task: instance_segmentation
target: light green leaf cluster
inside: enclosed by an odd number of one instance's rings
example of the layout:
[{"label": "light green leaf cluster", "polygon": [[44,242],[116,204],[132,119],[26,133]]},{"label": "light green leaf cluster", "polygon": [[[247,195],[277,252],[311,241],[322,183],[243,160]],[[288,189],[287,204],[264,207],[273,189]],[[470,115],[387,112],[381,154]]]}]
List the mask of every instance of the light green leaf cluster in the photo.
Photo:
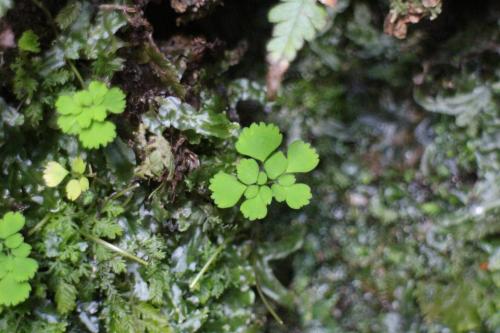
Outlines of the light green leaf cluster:
[{"label": "light green leaf cluster", "polygon": [[287,155],[276,149],[281,145],[283,137],[276,125],[260,123],[244,128],[236,144],[236,149],[240,154],[250,157],[241,159],[236,168],[236,176],[221,171],[212,177],[209,188],[212,192],[212,198],[219,208],[227,208],[235,206],[241,198],[245,198],[241,205],[240,209],[244,216],[250,220],[263,219],[267,214],[268,208],[273,198],[279,202],[286,202],[291,209],[299,209],[308,204],[312,196],[311,191],[308,185],[296,182],[295,173],[304,173],[312,171],[319,164],[319,158],[317,153],[309,144],[299,140],[292,143],[288,148]]},{"label": "light green leaf cluster", "polygon": [[[71,163],[71,172],[73,177],[66,185],[66,195],[69,200],[74,201],[78,199],[82,193],[89,189],[89,180],[84,175],[86,168],[86,164],[81,157],[74,158]],[[58,163],[50,160],[45,167],[43,177],[45,182],[48,187],[57,187],[70,172],[65,167]]]},{"label": "light green leaf cluster", "polygon": [[274,23],[274,27],[272,37],[267,45],[267,49],[269,56],[269,61],[274,64],[283,61],[288,63],[294,60],[298,51],[303,47],[305,41],[311,41],[315,36],[317,31],[321,29],[325,26],[327,17],[325,9],[319,5],[317,0],[282,0],[279,4],[272,8],[268,16],[270,22]]},{"label": "light green leaf cluster", "polygon": [[70,95],[60,95],[56,102],[56,107],[58,115],[57,123],[63,132],[69,134],[78,135],[80,141],[85,148],[92,149],[103,147],[113,141],[116,136],[116,129],[114,124],[106,119],[109,113],[118,114],[122,113],[125,109],[125,95],[121,89],[115,87],[110,89],[103,83],[98,81],[92,81],[86,90],[79,91]]},{"label": "light green leaf cluster", "polygon": [[19,213],[7,212],[0,221],[0,305],[9,306],[17,305],[27,299],[31,290],[31,287],[28,281],[33,278],[38,268],[38,264],[34,259],[28,258],[31,251],[31,246],[24,242],[24,238],[20,232],[25,223],[25,219],[23,215]]}]

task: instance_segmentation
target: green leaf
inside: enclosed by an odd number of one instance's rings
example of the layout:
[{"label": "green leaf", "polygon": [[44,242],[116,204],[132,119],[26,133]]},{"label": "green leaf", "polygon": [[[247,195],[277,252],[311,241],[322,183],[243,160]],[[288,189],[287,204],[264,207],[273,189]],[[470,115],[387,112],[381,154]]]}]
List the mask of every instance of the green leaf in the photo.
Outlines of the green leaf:
[{"label": "green leaf", "polygon": [[241,159],[237,167],[237,175],[239,180],[245,184],[249,185],[256,184],[259,173],[259,165],[255,160],[251,159]]},{"label": "green leaf", "polygon": [[318,165],[319,161],[319,157],[315,149],[312,148],[309,144],[302,141],[298,140],[289,145],[287,155],[288,163],[287,172],[292,173],[303,173],[311,171]]},{"label": "green leaf", "polygon": [[298,183],[284,188],[286,192],[286,202],[290,208],[295,209],[299,209],[308,204],[309,204],[310,200],[312,197],[311,191],[309,186],[305,184]]},{"label": "green leaf", "polygon": [[101,146],[105,146],[114,140],[116,136],[116,129],[114,124],[108,121],[103,122],[93,122],[91,126],[87,129],[83,129],[79,134],[79,138],[82,144],[86,148],[92,149],[96,149]]},{"label": "green leaf", "polygon": [[72,96],[66,95],[60,95],[56,101],[56,109],[59,114],[62,115],[78,114],[82,112],[82,110],[78,104],[77,104]]},{"label": "green leaf", "polygon": [[19,233],[16,233],[12,235],[5,239],[4,243],[7,248],[11,249],[15,249],[19,247],[23,242],[24,240],[23,236]]},{"label": "green leaf", "polygon": [[278,178],[278,183],[283,186],[289,186],[295,183],[296,181],[296,179],[294,175],[290,174],[284,174]]},{"label": "green leaf", "polygon": [[256,197],[259,193],[259,186],[255,185],[249,185],[244,194],[245,196],[245,198],[250,199]]},{"label": "green leaf", "polygon": [[57,124],[62,131],[67,134],[78,134],[81,130],[79,123],[77,119],[77,116],[71,115],[60,115],[57,119]]},{"label": "green leaf", "polygon": [[[103,104],[104,99],[106,95],[110,93],[110,92],[107,87],[103,82],[97,81],[93,81],[89,84],[88,91],[92,97],[92,101],[94,106],[97,106]],[[103,106],[106,110],[106,106],[103,105],[102,108]]]},{"label": "green leaf", "polygon": [[29,296],[31,289],[30,284],[25,282],[18,282],[11,276],[7,275],[7,276],[0,280],[0,305],[11,306],[16,305],[26,300]]},{"label": "green leaf", "polygon": [[259,185],[263,185],[267,182],[268,178],[266,173],[261,171],[258,176],[257,180],[257,184]]},{"label": "green leaf", "polygon": [[7,212],[0,221],[0,239],[5,239],[14,234],[20,231],[23,227],[25,223],[25,218],[21,213],[17,212]]},{"label": "green leaf", "polygon": [[89,188],[89,181],[87,177],[81,177],[79,180],[80,187],[82,192],[84,192],[88,190]]},{"label": "green leaf", "polygon": [[66,188],[66,195],[69,200],[73,201],[77,200],[80,195],[81,195],[82,191],[81,185],[79,181],[75,179],[72,179],[67,183]]},{"label": "green leaf", "polygon": [[288,162],[284,154],[280,151],[275,153],[268,159],[266,161],[264,164],[264,168],[269,178],[274,180],[285,172],[287,168]]},{"label": "green leaf", "polygon": [[91,93],[87,90],[81,90],[83,91],[79,91],[74,94],[74,102],[78,103],[76,104],[83,107],[88,107],[92,106],[93,102],[93,97]]},{"label": "green leaf", "polygon": [[68,283],[62,280],[59,280],[59,283],[56,285],[55,298],[58,313],[63,314],[67,314],[75,309],[76,305],[76,300],[78,292],[74,285]]},{"label": "green leaf", "polygon": [[[244,201],[241,206],[240,209],[244,216],[250,220],[263,219],[267,214],[267,206],[271,203],[272,199],[272,193],[271,189],[267,186],[259,186],[258,189],[258,196],[247,197],[247,200]],[[252,192],[256,192],[253,189]],[[251,193],[252,195],[255,193]]]},{"label": "green leaf", "polygon": [[105,106],[100,105],[96,105],[98,106],[92,106],[88,108],[86,108],[83,112],[88,114],[88,116],[91,120],[95,120],[96,121],[101,122],[105,120],[107,115]]},{"label": "green leaf", "polygon": [[79,132],[83,129],[87,128],[92,124],[93,118],[93,112],[92,112],[90,107],[83,107],[81,113],[75,116],[77,123],[79,127]]},{"label": "green leaf", "polygon": [[43,177],[45,184],[49,187],[55,187],[59,185],[67,175],[68,175],[69,171],[65,169],[62,165],[56,162],[52,161],[48,162],[44,170]]},{"label": "green leaf", "polygon": [[22,243],[19,247],[16,248],[11,250],[12,255],[18,257],[24,257],[22,258],[28,257],[31,251],[31,247],[30,245],[26,243]]},{"label": "green leaf", "polygon": [[26,30],[22,35],[18,42],[18,47],[23,51],[29,52],[36,53],[40,52],[40,45],[38,37],[32,30]]},{"label": "green leaf", "polygon": [[113,113],[118,114],[122,113],[125,109],[126,104],[125,99],[125,95],[121,89],[115,87],[111,89],[105,94],[103,99],[102,104],[109,112]]},{"label": "green leaf", "polygon": [[277,202],[282,202],[286,200],[286,192],[285,188],[281,185],[277,184],[273,184],[271,190],[272,188],[273,195]]},{"label": "green leaf", "polygon": [[279,130],[275,125],[262,123],[256,124],[255,123],[248,127],[243,129],[237,142],[236,143],[236,149],[240,154],[252,157],[262,162],[264,162],[269,155],[276,149],[278,148],[282,141],[282,135]]},{"label": "green leaf", "polygon": [[263,219],[267,214],[267,205],[263,201],[259,195],[251,199],[248,199],[243,202],[240,208],[240,210],[245,218],[247,218],[252,221],[258,219]]},{"label": "green leaf", "polygon": [[220,208],[228,208],[236,205],[239,200],[243,194],[246,188],[246,186],[239,182],[236,177],[230,175],[223,172],[219,172],[211,178],[209,188],[212,192],[212,198],[216,204]]},{"label": "green leaf", "polygon": [[291,62],[296,57],[297,51],[303,47],[304,42],[312,40],[316,36],[316,31],[322,29],[326,24],[327,14],[323,7],[320,6],[316,0],[281,0],[279,4],[273,7],[269,13],[268,18],[270,22],[275,24],[274,26],[271,40],[267,43],[267,49],[270,63],[276,63],[282,61]]},{"label": "green leaf", "polygon": [[38,269],[38,263],[34,259],[22,257],[9,257],[10,261],[8,269],[9,270],[9,274],[12,278],[18,282],[26,281],[33,278],[35,274]]},{"label": "green leaf", "polygon": [[59,28],[64,29],[68,28],[78,17],[80,13],[82,8],[82,4],[78,1],[69,1],[59,12],[55,18],[56,23],[58,24]]},{"label": "green leaf", "polygon": [[82,175],[85,171],[86,167],[86,163],[85,162],[81,157],[77,157],[71,161],[71,168],[74,173],[78,175]]},{"label": "green leaf", "polygon": [[259,189],[259,196],[263,202],[267,205],[269,205],[272,201],[272,193],[271,188],[270,188],[267,186],[261,186]]}]

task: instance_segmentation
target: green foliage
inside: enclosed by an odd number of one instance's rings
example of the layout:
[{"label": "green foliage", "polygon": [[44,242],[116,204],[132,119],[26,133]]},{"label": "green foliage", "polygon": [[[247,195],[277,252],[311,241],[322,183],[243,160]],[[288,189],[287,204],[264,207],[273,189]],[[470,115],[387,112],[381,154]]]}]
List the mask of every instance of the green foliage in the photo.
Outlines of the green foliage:
[{"label": "green foliage", "polygon": [[[220,171],[211,178],[209,187],[212,192],[212,198],[219,208],[228,208],[236,205],[244,194],[245,199],[241,205],[240,209],[244,216],[250,220],[262,219],[267,216],[268,208],[272,201],[273,196],[278,203],[285,201],[291,209],[299,209],[308,204],[312,196],[310,188],[305,184],[295,183],[295,177],[292,173],[300,173],[312,171],[319,164],[319,158],[315,150],[310,145],[298,140],[288,146],[287,157],[279,151],[270,156],[280,145],[283,137],[276,125],[259,123],[243,129],[236,143],[236,150],[241,154],[256,159],[241,159],[238,163],[236,169],[237,177]],[[263,162],[262,170],[257,161]]]},{"label": "green foliage", "polygon": [[310,41],[315,37],[316,31],[322,29],[326,23],[326,11],[320,6],[316,0],[282,0],[279,4],[272,8],[268,16],[269,21],[275,25],[273,29],[273,35],[267,46],[270,62],[277,63],[284,61],[288,63],[294,60],[298,51],[303,47],[305,41]]},{"label": "green foliage", "polygon": [[24,32],[18,42],[18,47],[23,51],[35,53],[39,53],[40,51],[40,45],[38,37],[32,30],[29,30]]},{"label": "green foliage", "polygon": [[[89,180],[84,175],[86,168],[86,164],[80,156],[71,160],[71,170],[72,178],[66,185],[66,195],[69,200],[74,201],[78,199],[82,193],[89,189]],[[45,183],[48,187],[57,187],[66,177],[70,172],[64,168],[61,164],[50,160],[45,167],[43,175]]]},{"label": "green foliage", "polygon": [[19,213],[7,212],[0,220],[0,305],[9,306],[13,306],[25,301],[29,296],[31,290],[31,286],[28,281],[32,279],[38,269],[38,264],[34,259],[28,258],[31,251],[31,246],[24,242],[23,236],[19,233],[25,224],[25,219],[23,215]]},{"label": "green foliage", "polygon": [[109,114],[121,114],[125,109],[125,94],[118,88],[113,88],[109,89],[104,83],[96,81],[92,81],[89,85],[88,89],[82,90],[72,94],[59,96],[56,102],[56,108],[59,115],[57,121],[58,125],[64,133],[78,135],[80,141],[85,148],[94,149],[105,146],[114,140],[116,136],[116,129],[114,124],[106,119]]}]

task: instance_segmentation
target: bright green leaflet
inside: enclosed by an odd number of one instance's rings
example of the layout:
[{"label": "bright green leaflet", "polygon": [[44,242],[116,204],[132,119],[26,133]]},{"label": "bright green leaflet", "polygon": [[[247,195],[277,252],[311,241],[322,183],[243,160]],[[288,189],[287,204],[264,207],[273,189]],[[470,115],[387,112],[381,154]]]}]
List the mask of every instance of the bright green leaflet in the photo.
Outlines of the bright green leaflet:
[{"label": "bright green leaflet", "polygon": [[56,108],[58,115],[57,124],[63,132],[68,134],[77,135],[84,148],[91,149],[95,149],[106,146],[113,141],[116,136],[116,128],[114,124],[106,119],[109,114],[121,114],[126,108],[125,95],[120,89],[115,87],[110,89],[104,83],[97,81],[92,81],[86,90],[79,91],[72,94],[64,95],[59,96],[56,102]]},{"label": "bright green leaflet", "polygon": [[288,166],[286,171],[289,173],[303,173],[312,171],[318,165],[319,161],[319,157],[315,150],[309,144],[299,140],[292,143],[288,148],[287,156],[288,162]]},{"label": "bright green leaflet", "polygon": [[23,227],[25,223],[25,219],[23,215],[19,213],[8,212],[0,220],[0,305],[7,306],[11,306],[19,304],[27,299],[31,290],[31,287],[28,281],[33,278],[38,268],[38,263],[34,260],[28,257],[31,250],[31,246],[24,242],[24,238],[19,232]]},{"label": "bright green leaflet", "polygon": [[236,149],[240,154],[252,157],[262,162],[276,149],[278,148],[282,141],[282,135],[276,125],[260,123],[258,124],[253,124],[249,127],[243,129],[237,142],[236,143]]},{"label": "bright green leaflet", "polygon": [[209,187],[212,192],[212,198],[218,207],[223,208],[228,208],[234,206],[239,200],[243,194],[246,188],[246,186],[239,182],[237,178],[231,175],[227,174],[223,172],[218,172],[210,181],[210,187]]},{"label": "bright green leaflet", "polygon": [[244,194],[244,199],[240,206],[240,210],[245,218],[252,220],[263,219],[267,214],[268,210],[267,206],[271,204],[273,196],[277,202],[286,202],[291,209],[298,209],[308,204],[312,196],[310,188],[305,184],[297,184],[294,173],[304,173],[312,170],[319,164],[319,157],[315,150],[308,144],[302,141],[296,141],[288,147],[288,159],[282,151],[273,152],[280,146],[283,137],[278,128],[272,124],[259,123],[243,129],[236,145],[236,149],[240,154],[252,157],[241,159],[236,168],[236,177],[224,172],[219,172],[211,178],[209,188],[212,192],[212,198],[220,209],[236,206]]},{"label": "bright green leaflet", "polygon": [[242,159],[239,163],[237,167],[237,171],[238,179],[245,184],[250,185],[256,183],[259,175],[259,165],[255,160],[251,159]]}]

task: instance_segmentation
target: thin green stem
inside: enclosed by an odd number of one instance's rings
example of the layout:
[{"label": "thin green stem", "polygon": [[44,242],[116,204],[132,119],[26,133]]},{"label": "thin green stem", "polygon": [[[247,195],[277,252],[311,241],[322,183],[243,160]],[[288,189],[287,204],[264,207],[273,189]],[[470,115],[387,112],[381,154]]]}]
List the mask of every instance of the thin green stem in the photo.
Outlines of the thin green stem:
[{"label": "thin green stem", "polygon": [[228,242],[226,241],[218,247],[199,272],[192,281],[189,286],[190,290],[196,289],[195,288],[200,280],[206,272],[210,266],[216,259],[218,256],[222,251],[224,249]]},{"label": "thin green stem", "polygon": [[98,244],[103,246],[117,253],[122,256],[137,262],[142,265],[147,266],[148,262],[122,249],[97,237],[94,236],[83,232],[81,232],[82,235]]},{"label": "thin green stem", "polygon": [[119,198],[124,195],[128,192],[134,190],[140,186],[138,183],[135,183],[130,186],[118,192],[116,192],[107,197],[104,201],[102,205],[102,207],[105,207],[107,203],[111,200]]},{"label": "thin green stem", "polygon": [[257,275],[256,278],[256,288],[259,295],[262,301],[267,309],[276,321],[282,326],[284,326],[284,322],[274,310],[267,300],[263,293],[258,280]]},{"label": "thin green stem", "polygon": [[49,220],[50,216],[51,215],[45,215],[45,217],[32,228],[28,231],[27,235],[30,236],[31,236],[35,233],[42,229]]},{"label": "thin green stem", "polygon": [[67,59],[67,61],[75,75],[80,83],[80,84],[83,90],[85,88],[85,84],[83,78],[76,67],[72,60]]}]

